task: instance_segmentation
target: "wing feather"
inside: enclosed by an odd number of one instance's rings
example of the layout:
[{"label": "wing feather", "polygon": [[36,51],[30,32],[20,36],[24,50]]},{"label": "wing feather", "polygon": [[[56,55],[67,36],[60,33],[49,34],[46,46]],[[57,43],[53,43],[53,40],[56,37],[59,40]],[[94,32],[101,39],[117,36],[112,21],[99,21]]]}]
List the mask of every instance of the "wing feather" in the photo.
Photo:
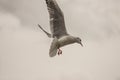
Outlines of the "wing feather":
[{"label": "wing feather", "polygon": [[54,57],[56,55],[58,47],[58,39],[55,37],[52,42],[50,47],[49,54],[50,57]]},{"label": "wing feather", "polygon": [[46,0],[46,2],[48,10],[50,17],[50,27],[53,37],[55,37],[59,38],[64,35],[67,35],[67,31],[65,26],[64,17],[64,16],[61,10],[55,0]]}]

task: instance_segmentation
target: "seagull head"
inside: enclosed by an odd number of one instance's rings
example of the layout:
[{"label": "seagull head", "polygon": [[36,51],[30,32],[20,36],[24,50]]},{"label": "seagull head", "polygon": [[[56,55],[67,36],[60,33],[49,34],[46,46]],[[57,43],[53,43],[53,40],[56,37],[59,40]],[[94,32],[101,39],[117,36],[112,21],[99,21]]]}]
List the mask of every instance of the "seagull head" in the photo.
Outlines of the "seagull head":
[{"label": "seagull head", "polygon": [[79,43],[83,48],[82,40],[78,37],[76,37],[76,42]]}]

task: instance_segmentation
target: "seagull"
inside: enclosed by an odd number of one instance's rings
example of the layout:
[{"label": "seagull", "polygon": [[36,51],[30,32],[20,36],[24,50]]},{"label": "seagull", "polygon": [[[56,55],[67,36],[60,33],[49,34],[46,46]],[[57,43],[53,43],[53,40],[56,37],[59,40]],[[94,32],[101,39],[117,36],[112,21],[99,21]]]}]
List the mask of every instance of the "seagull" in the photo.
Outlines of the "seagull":
[{"label": "seagull", "polygon": [[38,24],[39,27],[49,38],[53,38],[53,40],[50,47],[49,52],[49,56],[52,57],[56,56],[56,54],[60,55],[62,54],[62,50],[60,48],[66,45],[74,43],[79,43],[82,47],[83,45],[80,38],[78,37],[70,36],[72,35],[68,34],[65,26],[64,16],[63,13],[59,7],[56,1],[54,0],[45,0],[45,2],[46,2],[49,15],[50,19],[50,26],[51,34],[46,31]]}]

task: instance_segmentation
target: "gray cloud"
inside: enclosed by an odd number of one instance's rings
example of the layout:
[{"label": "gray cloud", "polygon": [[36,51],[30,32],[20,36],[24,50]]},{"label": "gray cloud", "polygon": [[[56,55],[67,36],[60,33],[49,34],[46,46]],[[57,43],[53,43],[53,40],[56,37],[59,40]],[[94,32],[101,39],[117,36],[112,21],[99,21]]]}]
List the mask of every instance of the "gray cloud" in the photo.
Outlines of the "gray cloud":
[{"label": "gray cloud", "polygon": [[[119,35],[120,33],[120,23],[119,25],[120,18],[120,14],[119,16],[120,10],[120,4],[119,6],[120,1],[116,0],[79,0],[73,0],[75,1],[69,0],[61,0],[63,1],[58,1],[65,15],[66,25],[70,33],[80,36],[81,36],[85,39],[96,39],[101,40],[107,38],[108,38]],[[34,26],[39,23],[43,26],[48,30],[49,30],[49,18],[46,7],[45,2],[44,0],[35,0],[37,1],[31,0],[10,0],[12,1],[6,0],[0,0],[1,5],[3,9],[16,15],[21,19],[22,23],[27,24]]]},{"label": "gray cloud", "polygon": [[102,39],[108,37],[106,38],[112,37],[116,35],[119,35],[120,33],[120,29],[119,25],[120,26],[119,22],[118,22],[120,18],[119,19],[120,15],[119,16],[120,10],[118,2],[119,4],[120,2],[118,1],[119,2],[115,1],[111,1],[113,0],[109,1],[105,0],[106,1],[92,0],[88,1],[88,0],[83,1],[81,0],[77,0],[73,1],[73,3],[69,4],[68,4],[66,9],[63,9],[65,13],[67,21],[66,19],[66,21],[69,29],[77,31],[76,32],[76,34],[81,33],[85,36],[87,37],[98,38],[100,37]]}]

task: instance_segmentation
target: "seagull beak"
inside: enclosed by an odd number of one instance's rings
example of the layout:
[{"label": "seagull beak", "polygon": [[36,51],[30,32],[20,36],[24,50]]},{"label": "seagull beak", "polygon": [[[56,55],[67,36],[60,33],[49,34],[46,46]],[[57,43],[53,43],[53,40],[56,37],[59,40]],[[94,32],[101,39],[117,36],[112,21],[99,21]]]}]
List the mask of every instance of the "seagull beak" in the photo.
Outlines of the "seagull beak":
[{"label": "seagull beak", "polygon": [[83,47],[82,41],[81,43],[80,41],[80,45]]}]

